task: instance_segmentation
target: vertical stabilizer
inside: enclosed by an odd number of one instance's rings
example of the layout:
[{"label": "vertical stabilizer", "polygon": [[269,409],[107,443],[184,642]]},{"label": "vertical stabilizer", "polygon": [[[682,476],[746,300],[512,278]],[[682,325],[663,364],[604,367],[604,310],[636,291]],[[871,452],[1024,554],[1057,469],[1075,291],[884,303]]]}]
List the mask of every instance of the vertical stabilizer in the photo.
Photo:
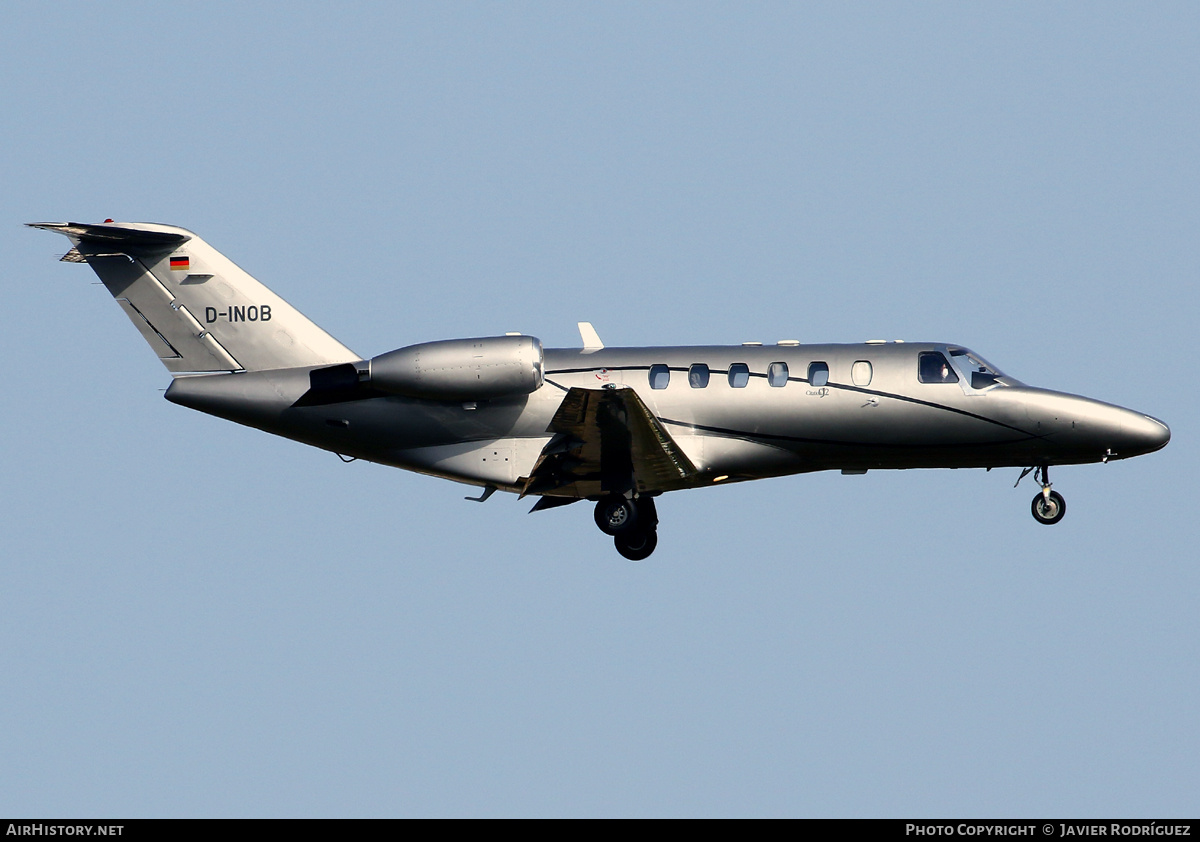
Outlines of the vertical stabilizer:
[{"label": "vertical stabilizer", "polygon": [[179,227],[141,223],[78,224],[74,223],[38,223],[31,226],[64,234],[75,244],[63,260],[88,263],[166,367],[173,373],[276,369],[357,361],[359,357],[196,235]]}]

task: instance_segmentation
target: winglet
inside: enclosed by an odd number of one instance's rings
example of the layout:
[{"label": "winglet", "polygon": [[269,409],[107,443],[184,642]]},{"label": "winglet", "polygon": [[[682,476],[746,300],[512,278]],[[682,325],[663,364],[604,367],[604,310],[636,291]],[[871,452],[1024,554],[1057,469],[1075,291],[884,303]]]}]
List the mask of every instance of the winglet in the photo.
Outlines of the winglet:
[{"label": "winglet", "polygon": [[590,322],[578,322],[578,327],[582,340],[584,352],[591,352],[602,350],[604,346],[598,335],[598,333]]}]

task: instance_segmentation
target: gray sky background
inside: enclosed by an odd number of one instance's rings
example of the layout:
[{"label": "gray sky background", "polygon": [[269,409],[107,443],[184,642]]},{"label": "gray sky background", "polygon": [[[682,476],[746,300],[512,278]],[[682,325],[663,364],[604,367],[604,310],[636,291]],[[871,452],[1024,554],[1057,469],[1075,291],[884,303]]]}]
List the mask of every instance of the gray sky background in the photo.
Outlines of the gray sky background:
[{"label": "gray sky background", "polygon": [[[1200,262],[1200,8],[1195,4],[224,4],[9,4],[0,31],[0,246],[6,274],[0,558],[0,814],[61,817],[394,815],[1195,816],[1200,806],[1200,716],[1194,357]],[[420,341],[525,330],[551,346],[577,346],[576,320],[591,319],[608,345],[902,339],[965,343],[1020,379],[1137,408],[1169,422],[1175,438],[1165,451],[1128,462],[1056,470],[1070,511],[1055,529],[1035,524],[1016,470],[810,475],[663,497],[659,551],[643,564],[621,561],[582,505],[528,516],[528,501],[463,502],[469,488],[329,455],[167,404],[168,375],[87,268],[55,263],[67,242],[19,223],[109,218],[188,226],[363,356]]]}]

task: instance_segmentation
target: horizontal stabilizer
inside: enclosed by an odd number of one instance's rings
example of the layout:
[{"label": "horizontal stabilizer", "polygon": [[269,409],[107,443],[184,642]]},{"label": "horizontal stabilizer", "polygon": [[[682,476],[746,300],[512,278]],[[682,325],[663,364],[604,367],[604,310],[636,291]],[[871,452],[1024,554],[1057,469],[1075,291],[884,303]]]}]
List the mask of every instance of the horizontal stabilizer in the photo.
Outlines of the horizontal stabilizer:
[{"label": "horizontal stabilizer", "polygon": [[187,235],[174,232],[134,229],[112,224],[46,223],[28,223],[29,227],[60,233],[65,235],[80,243],[114,246],[123,246],[137,249],[172,248],[190,239]]}]

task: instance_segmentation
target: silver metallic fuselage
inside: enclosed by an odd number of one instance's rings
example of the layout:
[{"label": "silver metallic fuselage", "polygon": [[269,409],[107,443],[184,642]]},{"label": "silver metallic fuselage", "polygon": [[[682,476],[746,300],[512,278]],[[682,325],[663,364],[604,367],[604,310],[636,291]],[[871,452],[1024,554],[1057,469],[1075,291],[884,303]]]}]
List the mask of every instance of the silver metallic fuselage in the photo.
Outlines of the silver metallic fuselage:
[{"label": "silver metallic fuselage", "polygon": [[[313,397],[311,367],[177,378],[167,393],[168,400],[338,453],[476,485],[518,491],[552,435],[547,429],[568,388],[632,387],[700,472],[681,487],[833,469],[855,472],[871,469],[1000,467],[1089,463],[1130,457],[1163,448],[1171,436],[1165,424],[1142,413],[1083,397],[1034,388],[1006,376],[987,379],[976,389],[964,350],[938,343],[667,347],[545,350],[545,383],[530,394],[478,402],[437,401],[382,394],[369,390],[333,392]],[[952,363],[954,382],[920,382],[918,356],[938,352]],[[580,483],[551,492],[557,497],[596,497],[601,489]],[[689,367],[704,363],[711,374],[703,389],[689,385]],[[829,381],[820,386],[808,378],[811,364],[826,363]],[[666,388],[651,388],[651,366],[668,369]],[[787,363],[787,381],[776,375],[772,386],[767,375],[772,363]],[[730,378],[730,367],[740,363],[748,367],[749,377]],[[663,386],[661,368],[654,385]]]},{"label": "silver metallic fuselage", "polygon": [[798,344],[676,347],[606,348],[590,323],[579,322],[582,349],[545,350],[537,338],[518,334],[422,342],[363,359],[192,232],[174,225],[104,222],[31,223],[33,227],[67,236],[73,247],[61,260],[88,264],[160,361],[175,377],[165,396],[176,403],[341,454],[485,487],[481,502],[498,488],[537,498],[534,512],[582,499],[596,500],[592,517],[620,555],[635,562],[648,558],[658,544],[656,497],[667,491],[811,471],[1022,466],[1042,488],[1030,505],[1034,520],[1052,526],[1065,516],[1065,498],[1051,487],[1048,466],[1130,458],[1163,447],[1171,436],[1165,424],[1140,413],[1086,398],[1027,387],[965,348],[934,343]]}]

